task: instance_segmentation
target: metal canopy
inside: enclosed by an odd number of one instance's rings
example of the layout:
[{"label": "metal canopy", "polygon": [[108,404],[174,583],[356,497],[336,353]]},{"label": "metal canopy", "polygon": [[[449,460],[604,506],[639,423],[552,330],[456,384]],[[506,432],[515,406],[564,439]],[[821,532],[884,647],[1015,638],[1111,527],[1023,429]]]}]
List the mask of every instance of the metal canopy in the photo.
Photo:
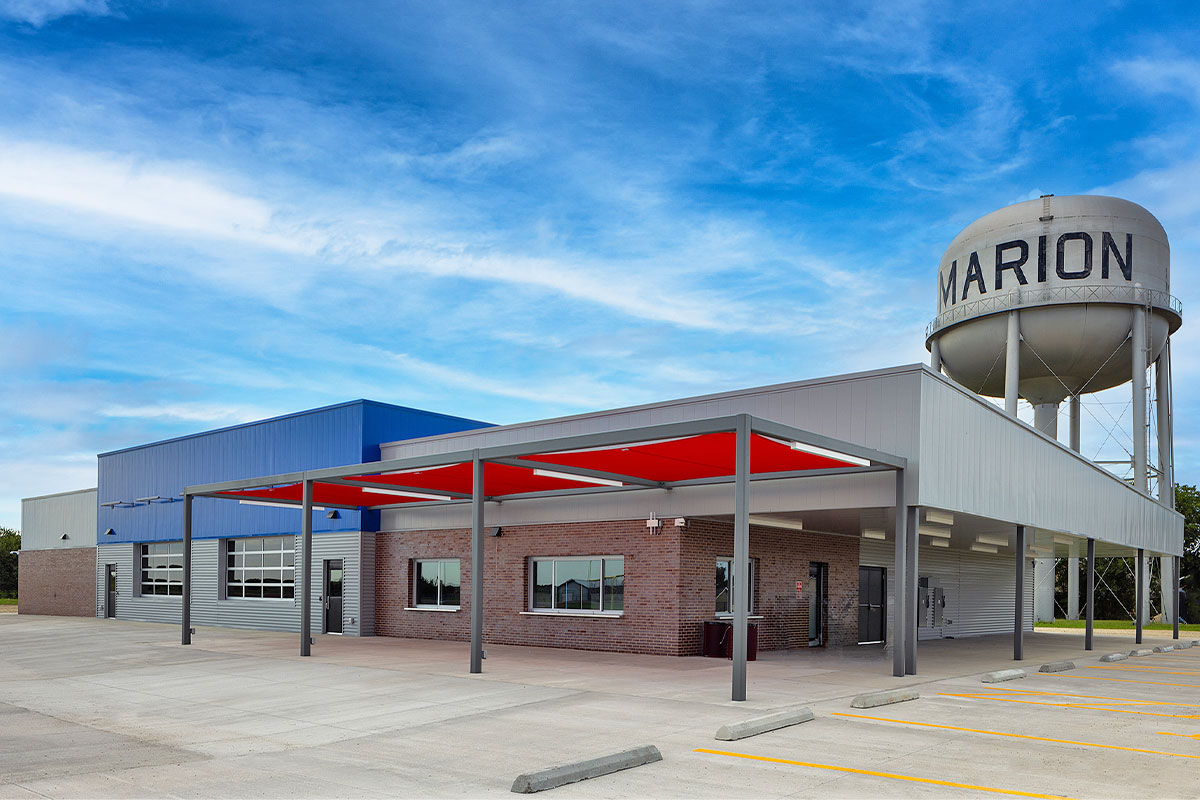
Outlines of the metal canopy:
[{"label": "metal canopy", "polygon": [[[749,572],[749,482],[894,470],[897,474],[897,507],[903,519],[905,458],[744,414],[586,434],[433,455],[411,457],[187,487],[183,493],[187,512],[196,496],[292,506],[305,510],[302,528],[305,577],[302,593],[301,656],[310,654],[310,558],[312,542],[311,510],[314,506],[380,509],[426,505],[472,504],[471,673],[482,672],[484,502],[489,501],[625,491],[670,490],[677,487],[734,483],[734,577]],[[746,699],[747,597],[735,604],[733,640],[733,700]],[[185,557],[185,595],[182,610],[183,644],[190,644],[190,559]],[[192,514],[184,513],[184,550],[190,554]],[[734,580],[744,594],[750,583]]]}]

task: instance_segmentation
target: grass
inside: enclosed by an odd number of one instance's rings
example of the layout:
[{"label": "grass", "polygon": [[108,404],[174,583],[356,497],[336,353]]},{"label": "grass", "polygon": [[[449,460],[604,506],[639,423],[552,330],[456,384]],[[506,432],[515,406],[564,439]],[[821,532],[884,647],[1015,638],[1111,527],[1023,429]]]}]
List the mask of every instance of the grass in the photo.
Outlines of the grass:
[{"label": "grass", "polygon": [[[1082,629],[1086,626],[1084,620],[1057,619],[1052,622],[1037,621],[1035,627],[1062,628],[1075,628]],[[1105,629],[1134,630],[1134,624],[1132,620],[1094,620],[1094,629]],[[1172,630],[1172,625],[1168,623],[1149,623],[1143,626],[1143,630]],[[1180,624],[1178,628],[1182,631],[1200,631],[1200,624]]]},{"label": "grass", "polygon": [[0,598],[0,605],[17,605],[18,601],[16,598]]}]

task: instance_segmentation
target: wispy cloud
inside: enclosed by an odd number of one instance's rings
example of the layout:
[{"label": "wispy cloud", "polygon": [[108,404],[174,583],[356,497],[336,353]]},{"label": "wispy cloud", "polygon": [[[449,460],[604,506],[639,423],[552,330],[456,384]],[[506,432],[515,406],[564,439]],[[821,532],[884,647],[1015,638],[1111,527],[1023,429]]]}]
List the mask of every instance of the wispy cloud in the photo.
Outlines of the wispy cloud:
[{"label": "wispy cloud", "polygon": [[0,0],[0,19],[7,19],[27,23],[35,27],[41,27],[49,22],[65,17],[77,15],[94,16],[103,16],[110,13],[108,0]]}]

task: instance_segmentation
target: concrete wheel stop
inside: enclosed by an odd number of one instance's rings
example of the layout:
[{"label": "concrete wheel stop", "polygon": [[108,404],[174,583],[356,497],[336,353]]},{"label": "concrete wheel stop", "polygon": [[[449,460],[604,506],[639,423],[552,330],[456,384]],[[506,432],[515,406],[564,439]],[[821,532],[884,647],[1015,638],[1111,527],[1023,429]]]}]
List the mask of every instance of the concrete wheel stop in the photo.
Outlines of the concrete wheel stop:
[{"label": "concrete wheel stop", "polygon": [[1176,648],[1170,645],[1164,646],[1156,646],[1152,649],[1154,653],[1164,653],[1173,652]]},{"label": "concrete wheel stop", "polygon": [[805,708],[794,709],[782,711],[721,726],[717,731],[715,736],[716,740],[729,741],[737,740],[814,720],[814,715],[811,709]]},{"label": "concrete wheel stop", "polygon": [[1134,657],[1141,657],[1151,655],[1154,651],[1150,649],[1136,649],[1130,651],[1128,655]]},{"label": "concrete wheel stop", "polygon": [[1041,673],[1053,673],[1062,672],[1075,669],[1077,665],[1072,661],[1068,661],[1064,660],[1047,663],[1040,666],[1038,672]]},{"label": "concrete wheel stop", "polygon": [[1122,652],[1107,654],[1099,658],[1100,662],[1108,663],[1126,660],[1129,658],[1129,654]]},{"label": "concrete wheel stop", "polygon": [[855,696],[851,703],[851,708],[870,708],[918,699],[920,693],[915,689],[906,688],[882,691]]},{"label": "concrete wheel stop", "polygon": [[1028,675],[1024,669],[1007,669],[985,673],[982,677],[980,682],[987,683],[994,683],[1003,682],[1016,679],[1024,678]]},{"label": "concrete wheel stop", "polygon": [[512,785],[511,791],[515,793],[533,793],[663,760],[659,750],[654,745],[646,745],[617,753],[554,767],[536,772],[519,774]]}]

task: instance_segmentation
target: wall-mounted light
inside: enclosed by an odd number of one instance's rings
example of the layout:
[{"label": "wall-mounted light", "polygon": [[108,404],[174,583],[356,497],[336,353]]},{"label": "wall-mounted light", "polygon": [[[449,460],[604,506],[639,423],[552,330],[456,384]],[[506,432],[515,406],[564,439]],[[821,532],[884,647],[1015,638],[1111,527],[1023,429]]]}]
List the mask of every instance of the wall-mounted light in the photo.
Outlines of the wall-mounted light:
[{"label": "wall-mounted light", "polygon": [[103,535],[107,536],[111,536],[115,535],[115,530],[111,528],[107,528],[103,533]]},{"label": "wall-mounted light", "polygon": [[330,509],[326,514],[326,519],[334,520],[342,518],[337,509]]},{"label": "wall-mounted light", "polygon": [[925,521],[937,524],[950,526],[954,524],[954,516],[951,512],[946,512],[930,509],[925,512]]},{"label": "wall-mounted light", "polygon": [[978,543],[971,545],[970,550],[975,552],[995,554],[998,552],[998,548],[995,546],[984,544],[979,544]]},{"label": "wall-mounted light", "polygon": [[945,548],[949,548],[951,542],[947,539],[940,539],[934,538],[927,543],[931,546]]},{"label": "wall-mounted light", "polygon": [[950,539],[952,536],[951,529],[921,524],[918,529],[920,535],[937,538]]},{"label": "wall-mounted light", "polygon": [[874,540],[886,540],[887,536],[885,531],[881,529],[874,529],[866,528],[861,531],[862,538]]},{"label": "wall-mounted light", "polygon": [[489,537],[500,537],[502,534],[502,527],[496,526],[488,529],[487,533]]},{"label": "wall-mounted light", "polygon": [[68,534],[64,532],[60,537],[60,540],[67,540],[70,538]]},{"label": "wall-mounted light", "polygon": [[976,542],[980,544],[992,545],[999,547],[1009,547],[1009,542],[1007,537],[1000,536],[978,535],[976,538]]}]

